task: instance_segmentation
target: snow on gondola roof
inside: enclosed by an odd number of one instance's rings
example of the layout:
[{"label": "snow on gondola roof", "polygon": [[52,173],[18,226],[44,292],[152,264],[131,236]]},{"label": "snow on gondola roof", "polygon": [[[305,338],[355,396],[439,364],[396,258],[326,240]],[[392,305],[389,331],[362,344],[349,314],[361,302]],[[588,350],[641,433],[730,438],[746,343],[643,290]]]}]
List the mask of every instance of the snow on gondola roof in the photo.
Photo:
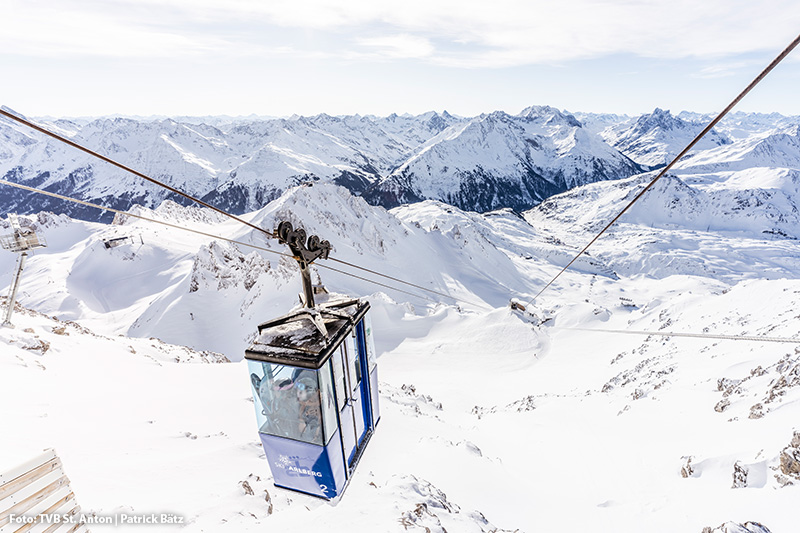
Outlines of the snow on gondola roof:
[{"label": "snow on gondola roof", "polygon": [[[369,308],[369,302],[332,296],[328,301],[312,309],[303,308],[297,309],[284,316],[259,325],[259,334],[245,352],[246,359],[317,369],[324,364],[357,322],[361,319]],[[317,314],[328,332],[325,336],[315,324],[312,317]]]}]

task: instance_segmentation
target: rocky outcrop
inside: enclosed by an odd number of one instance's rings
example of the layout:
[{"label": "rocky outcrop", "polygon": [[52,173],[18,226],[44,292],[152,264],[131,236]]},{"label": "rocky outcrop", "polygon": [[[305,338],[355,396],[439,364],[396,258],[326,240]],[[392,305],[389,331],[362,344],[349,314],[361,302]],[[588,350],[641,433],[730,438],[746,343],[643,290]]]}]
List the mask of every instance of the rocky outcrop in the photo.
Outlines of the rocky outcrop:
[{"label": "rocky outcrop", "polygon": [[708,527],[703,528],[702,533],[771,533],[767,527],[757,522],[748,521],[744,523],[727,522],[714,528]]},{"label": "rocky outcrop", "polygon": [[789,480],[791,483],[791,480],[800,481],[800,432],[796,431],[790,443],[790,445],[783,449],[779,455],[780,461],[780,470]]}]

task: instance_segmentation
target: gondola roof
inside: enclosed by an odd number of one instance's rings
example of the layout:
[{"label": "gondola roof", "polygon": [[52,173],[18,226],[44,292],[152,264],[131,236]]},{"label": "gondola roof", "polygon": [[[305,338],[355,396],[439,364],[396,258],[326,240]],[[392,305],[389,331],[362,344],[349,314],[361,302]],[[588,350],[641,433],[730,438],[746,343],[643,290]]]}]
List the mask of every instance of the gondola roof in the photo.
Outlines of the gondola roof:
[{"label": "gondola roof", "polygon": [[[259,325],[257,337],[244,353],[246,359],[313,369],[321,368],[370,307],[368,302],[350,299],[333,299],[313,309],[302,308],[284,316]],[[327,337],[314,323],[313,318],[315,313],[327,331]]]}]

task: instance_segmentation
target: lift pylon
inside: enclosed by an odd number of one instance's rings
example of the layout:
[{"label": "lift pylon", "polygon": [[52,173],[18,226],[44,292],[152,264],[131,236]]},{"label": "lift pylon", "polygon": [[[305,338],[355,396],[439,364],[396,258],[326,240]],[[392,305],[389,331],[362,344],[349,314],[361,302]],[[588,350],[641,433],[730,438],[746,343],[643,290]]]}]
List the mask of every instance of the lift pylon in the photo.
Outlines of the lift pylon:
[{"label": "lift pylon", "polygon": [[14,233],[0,236],[0,247],[7,250],[20,254],[17,259],[15,272],[7,301],[7,307],[4,320],[0,326],[4,326],[13,327],[11,323],[11,318],[13,311],[20,279],[29,251],[47,246],[44,238],[31,229],[21,227],[17,215],[9,212],[8,219]]}]

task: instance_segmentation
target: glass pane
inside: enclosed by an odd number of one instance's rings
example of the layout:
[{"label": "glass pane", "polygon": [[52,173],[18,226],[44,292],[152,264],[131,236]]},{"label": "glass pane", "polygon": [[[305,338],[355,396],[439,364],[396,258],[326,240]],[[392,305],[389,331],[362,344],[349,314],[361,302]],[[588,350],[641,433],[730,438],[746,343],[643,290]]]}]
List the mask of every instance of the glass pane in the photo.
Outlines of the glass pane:
[{"label": "glass pane", "polygon": [[270,411],[273,403],[273,381],[271,373],[271,364],[247,360],[255,406],[258,427],[260,428],[266,424],[268,411]]},{"label": "glass pane", "polygon": [[355,337],[348,336],[343,344],[346,345],[347,352],[348,354],[347,361],[351,383],[351,389],[355,392],[358,388],[360,384],[360,367],[358,353],[355,347],[356,341]]},{"label": "glass pane", "polygon": [[317,371],[289,366],[247,360],[255,402],[256,414],[261,433],[294,439],[316,444],[322,444],[322,436],[320,398]]},{"label": "glass pane", "polygon": [[331,359],[319,370],[320,391],[322,402],[322,415],[324,427],[324,442],[328,443],[338,427],[337,412],[333,389],[333,381],[331,373]]},{"label": "glass pane", "polygon": [[344,356],[344,342],[330,359],[333,361],[333,373],[336,392],[336,396],[338,407],[340,411],[344,408],[347,399],[346,390],[346,384],[342,360]]},{"label": "glass pane", "polygon": [[352,346],[354,350],[353,354],[353,358],[355,366],[356,383],[360,383],[362,379],[361,356],[360,352],[357,348],[358,344],[357,339],[354,334],[352,341]]},{"label": "glass pane", "polygon": [[371,372],[377,363],[376,358],[374,340],[373,336],[371,318],[368,312],[362,320],[362,327],[364,328],[369,370]]},{"label": "glass pane", "polygon": [[300,417],[299,418],[298,428],[300,433],[299,440],[311,443],[322,444],[321,400],[318,379],[318,372],[310,370],[301,370],[299,374],[295,379],[295,398],[299,404]]}]

